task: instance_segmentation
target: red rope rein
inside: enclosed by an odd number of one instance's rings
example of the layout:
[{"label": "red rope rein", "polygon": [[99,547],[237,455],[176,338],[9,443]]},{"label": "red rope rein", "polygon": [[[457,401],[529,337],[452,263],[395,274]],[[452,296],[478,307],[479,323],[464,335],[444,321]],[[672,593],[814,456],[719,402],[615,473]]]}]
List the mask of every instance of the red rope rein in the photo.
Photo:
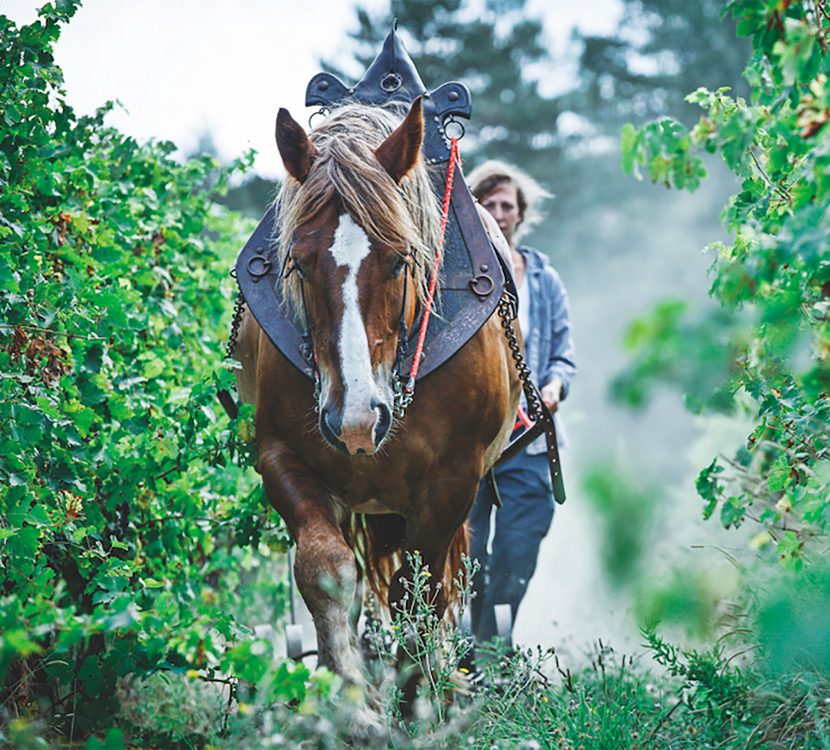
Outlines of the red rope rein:
[{"label": "red rope rein", "polygon": [[[411,397],[414,391],[415,383],[419,369],[428,325],[434,303],[436,289],[442,261],[445,242],[445,238],[456,168],[460,163],[458,137],[452,137],[446,184],[443,200],[438,246],[435,255],[435,263],[429,286],[414,356],[407,383],[403,387],[404,391]],[[514,429],[521,427],[530,428],[534,423],[520,404]]]},{"label": "red rope rein", "polygon": [[520,404],[518,408],[517,417],[516,421],[514,425],[514,430],[520,427],[527,429],[531,428],[534,424],[524,409]]},{"label": "red rope rein", "polygon": [[438,245],[435,256],[435,262],[426,300],[417,343],[406,389],[409,393],[413,390],[420,364],[427,328],[434,302],[436,288],[443,255],[445,237],[456,167],[460,161],[457,136],[451,139],[451,144],[445,192],[443,197],[442,212]]}]

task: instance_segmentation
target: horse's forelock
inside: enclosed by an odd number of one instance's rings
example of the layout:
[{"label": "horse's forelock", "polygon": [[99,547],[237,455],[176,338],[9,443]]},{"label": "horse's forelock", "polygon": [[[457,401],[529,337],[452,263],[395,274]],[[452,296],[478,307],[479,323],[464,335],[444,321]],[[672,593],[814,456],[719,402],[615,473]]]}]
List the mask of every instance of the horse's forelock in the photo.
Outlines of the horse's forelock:
[{"label": "horse's forelock", "polygon": [[[389,245],[407,248],[415,258],[415,280],[419,298],[424,301],[439,236],[439,209],[426,168],[421,160],[398,186],[375,158],[374,151],[402,120],[400,108],[391,109],[352,104],[340,107],[310,135],[319,153],[304,184],[288,179],[278,197],[280,243],[278,253],[282,266],[296,228],[314,218],[336,195],[344,208],[372,239]],[[295,311],[299,302],[299,287],[293,273],[287,281],[286,299]]]}]

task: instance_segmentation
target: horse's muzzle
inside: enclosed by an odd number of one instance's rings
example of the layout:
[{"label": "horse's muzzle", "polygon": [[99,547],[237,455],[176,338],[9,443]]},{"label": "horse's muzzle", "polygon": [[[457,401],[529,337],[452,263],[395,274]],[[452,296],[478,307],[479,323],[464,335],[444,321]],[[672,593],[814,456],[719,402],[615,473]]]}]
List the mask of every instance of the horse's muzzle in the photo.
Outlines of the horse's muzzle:
[{"label": "horse's muzzle", "polygon": [[372,409],[367,409],[358,419],[352,418],[345,424],[343,410],[327,405],[320,408],[319,426],[322,435],[327,442],[351,456],[358,455],[370,455],[376,452],[389,433],[392,423],[392,413],[389,405],[379,400],[372,400]]}]

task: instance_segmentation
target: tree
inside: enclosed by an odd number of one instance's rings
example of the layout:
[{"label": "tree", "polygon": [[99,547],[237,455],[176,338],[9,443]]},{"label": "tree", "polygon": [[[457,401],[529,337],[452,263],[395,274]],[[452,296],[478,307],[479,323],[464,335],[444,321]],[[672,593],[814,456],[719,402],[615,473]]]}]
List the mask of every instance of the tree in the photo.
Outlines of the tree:
[{"label": "tree", "polygon": [[[629,343],[637,356],[619,383],[620,393],[629,398],[655,381],[677,382],[688,395],[692,408],[731,410],[740,402],[752,412],[757,426],[732,458],[717,457],[701,472],[696,487],[706,502],[705,517],[719,511],[724,526],[738,526],[749,518],[761,524],[781,558],[799,563],[809,541],[817,552],[826,551],[826,536],[830,530],[830,277],[830,180],[826,177],[830,168],[830,101],[828,40],[830,15],[824,2],[785,0],[732,0],[727,4],[741,34],[751,38],[754,53],[747,71],[752,90],[749,102],[726,91],[699,89],[687,98],[705,113],[691,130],[668,118],[638,128],[626,125],[622,137],[624,168],[631,173],[645,168],[652,180],[694,190],[704,172],[698,153],[719,152],[742,186],[723,211],[733,242],[709,246],[713,257],[711,294],[720,304],[719,321],[675,309],[668,318],[664,309],[632,327]],[[687,363],[716,362],[715,374],[701,387],[698,370]]]},{"label": "tree", "polygon": [[[346,81],[354,80],[371,63],[394,17],[427,86],[435,86],[453,78],[468,84],[473,94],[473,116],[461,148],[466,162],[473,164],[490,157],[514,162],[538,178],[557,195],[549,221],[538,233],[546,235],[598,200],[620,203],[625,193],[615,159],[609,158],[608,137],[636,112],[640,120],[659,112],[685,117],[683,97],[702,82],[740,86],[740,73],[749,53],[746,46],[735,41],[734,25],[720,19],[721,1],[669,2],[662,0],[627,0],[619,30],[610,37],[582,36],[583,49],[577,75],[567,92],[549,97],[540,91],[539,80],[550,80],[558,63],[548,49],[540,19],[528,17],[525,0],[488,0],[482,9],[467,0],[442,0],[436,4],[421,0],[392,0],[389,11],[374,13],[358,7],[357,29],[349,34],[353,64],[322,63]],[[563,134],[561,114],[576,115],[576,125]]]},{"label": "tree", "polygon": [[[580,185],[580,191],[553,188],[560,198],[554,205],[551,226],[558,225],[596,203],[626,207],[633,213],[631,184],[620,176],[615,141],[624,122],[641,123],[659,115],[667,115],[685,122],[694,122],[695,107],[685,101],[686,95],[702,84],[712,87],[729,86],[743,96],[748,90],[741,74],[749,55],[749,44],[736,38],[734,21],[722,17],[723,0],[695,0],[691,2],[673,2],[669,0],[623,0],[623,11],[617,30],[606,36],[577,34],[576,38],[582,45],[576,79],[572,88],[560,96],[560,109],[576,118],[567,135],[560,140],[565,152],[560,167],[562,185]],[[673,199],[652,192],[650,201],[659,202]]]},{"label": "tree", "polygon": [[[209,175],[208,184],[212,185],[219,182],[222,188],[211,197],[215,202],[251,219],[261,219],[267,205],[273,201],[279,190],[279,184],[272,179],[266,179],[256,174],[246,173],[241,180],[231,185],[225,185],[220,178],[223,168],[218,166],[214,173]],[[201,157],[209,157],[220,162],[219,154],[212,133],[206,130],[200,135],[194,148],[184,156],[189,159],[197,159]]]},{"label": "tree", "polygon": [[735,21],[722,16],[724,0],[696,0],[692,2],[673,2],[665,0],[624,0],[624,10],[617,32],[612,36],[581,36],[583,48],[580,60],[580,81],[570,99],[575,110],[588,113],[592,122],[605,132],[615,131],[625,121],[641,122],[658,115],[671,115],[685,122],[693,122],[697,114],[694,106],[685,101],[686,95],[701,85],[713,89],[730,86],[737,95],[746,96],[748,89],[741,75],[750,53],[749,44],[735,36]]},{"label": "tree", "polygon": [[[107,724],[117,709],[116,680],[127,675],[190,669],[194,677],[258,681],[269,669],[251,650],[238,616],[258,587],[240,587],[243,565],[261,541],[284,546],[286,537],[278,523],[268,523],[259,482],[227,459],[250,453],[218,409],[215,384],[231,379],[221,366],[231,293],[226,269],[250,226],[213,203],[211,195],[224,189],[231,171],[208,157],[179,162],[170,143],[139,143],[104,124],[109,104],[91,116],[78,116],[66,102],[62,75],[52,56],[61,28],[78,9],[79,0],[63,0],[42,7],[35,23],[19,28],[0,14],[0,307],[0,721],[21,713],[39,715],[77,737]],[[278,584],[264,577],[263,592],[279,605],[283,601]]]}]

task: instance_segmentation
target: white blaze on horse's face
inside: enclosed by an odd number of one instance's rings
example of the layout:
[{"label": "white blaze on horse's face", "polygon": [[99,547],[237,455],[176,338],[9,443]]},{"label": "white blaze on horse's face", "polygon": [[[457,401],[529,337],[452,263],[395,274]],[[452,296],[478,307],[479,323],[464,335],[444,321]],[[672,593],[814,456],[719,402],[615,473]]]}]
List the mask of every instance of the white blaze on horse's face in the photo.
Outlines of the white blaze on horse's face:
[{"label": "white blaze on horse's face", "polygon": [[[346,272],[342,287],[343,312],[338,335],[338,348],[340,364],[340,378],[344,389],[342,406],[338,415],[331,407],[327,392],[321,395],[321,428],[328,439],[334,436],[350,455],[374,453],[387,434],[391,425],[391,412],[388,404],[390,394],[382,395],[380,385],[372,366],[370,349],[365,323],[361,315],[358,275],[362,264],[371,252],[370,241],[366,233],[348,213],[342,213],[339,218],[330,252],[338,268],[345,268]],[[324,385],[330,383],[331,378],[324,378]]]}]

